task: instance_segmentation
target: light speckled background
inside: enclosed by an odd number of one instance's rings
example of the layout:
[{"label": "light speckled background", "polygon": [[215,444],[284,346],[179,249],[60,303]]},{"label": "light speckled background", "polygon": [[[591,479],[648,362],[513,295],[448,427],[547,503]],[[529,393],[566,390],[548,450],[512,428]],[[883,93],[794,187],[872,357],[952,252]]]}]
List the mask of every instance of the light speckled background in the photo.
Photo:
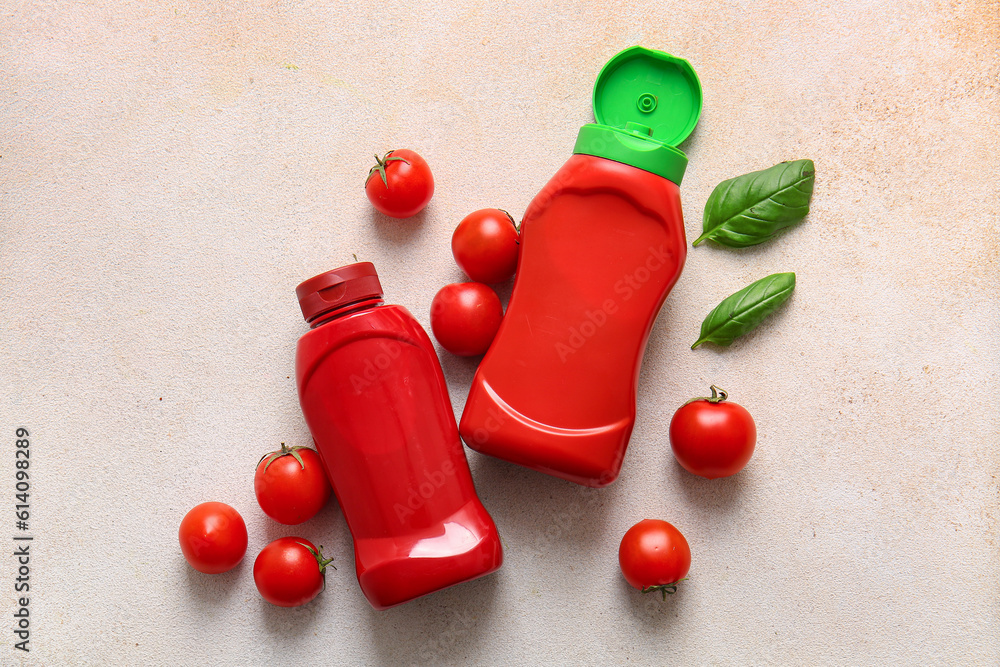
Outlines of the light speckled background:
[{"label": "light speckled background", "polygon": [[[24,425],[33,433],[31,664],[370,664],[571,663],[690,664],[996,664],[1000,659],[997,528],[998,227],[1000,7],[996,1],[859,1],[828,5],[791,2],[528,3],[498,8],[482,2],[382,3],[352,8],[320,1],[123,3],[4,2],[0,14],[0,413],[0,544],[13,529],[13,430]],[[307,442],[293,382],[293,347],[304,328],[292,291],[299,280],[358,258],[375,262],[390,300],[408,307],[425,325],[435,289],[461,277],[447,249],[452,228],[470,210],[498,205],[517,215],[569,155],[579,126],[590,121],[593,77],[611,55],[635,43],[685,56],[700,74],[706,100],[701,123],[684,148],[692,160],[682,189],[690,239],[712,186],[726,178],[791,158],[812,157],[819,172],[807,221],[771,244],[736,252],[706,246],[691,250],[684,273],[653,328],[641,376],[637,423],[620,481],[596,492],[470,453],[476,483],[506,542],[506,564],[495,575],[383,612],[370,609],[354,580],[349,534],[335,503],[309,524],[291,530],[264,519],[252,495],[251,471],[259,455],[280,442]],[[737,477],[710,483],[682,472],[670,456],[665,430],[674,408],[715,382],[753,412],[760,428],[757,454]],[[695,553],[689,581],[665,604],[632,592],[619,575],[615,553],[622,532],[647,515],[681,526]],[[323,596],[303,609],[281,611],[260,600],[252,582],[251,561],[267,540],[294,532],[317,540],[339,559]],[[206,499],[230,502],[247,518],[252,541],[244,564],[212,578],[192,571],[179,554],[175,530],[186,509]],[[707,310],[736,288],[774,271],[798,272],[796,295],[775,317],[728,349],[688,349]],[[416,148],[432,165],[438,189],[427,211],[406,223],[373,214],[360,188],[374,151]],[[13,558],[0,561],[0,664],[12,663]],[[458,414],[476,363],[441,354]]]}]

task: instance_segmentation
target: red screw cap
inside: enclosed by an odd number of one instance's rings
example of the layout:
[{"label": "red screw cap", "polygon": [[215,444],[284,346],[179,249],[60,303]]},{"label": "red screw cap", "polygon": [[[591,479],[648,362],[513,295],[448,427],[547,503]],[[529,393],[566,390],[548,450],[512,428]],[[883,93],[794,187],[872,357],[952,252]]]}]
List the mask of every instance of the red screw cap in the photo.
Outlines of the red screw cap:
[{"label": "red screw cap", "polygon": [[371,262],[361,262],[342,267],[320,274],[301,283],[295,290],[303,316],[310,324],[324,314],[370,299],[380,299],[384,294],[374,266]]}]

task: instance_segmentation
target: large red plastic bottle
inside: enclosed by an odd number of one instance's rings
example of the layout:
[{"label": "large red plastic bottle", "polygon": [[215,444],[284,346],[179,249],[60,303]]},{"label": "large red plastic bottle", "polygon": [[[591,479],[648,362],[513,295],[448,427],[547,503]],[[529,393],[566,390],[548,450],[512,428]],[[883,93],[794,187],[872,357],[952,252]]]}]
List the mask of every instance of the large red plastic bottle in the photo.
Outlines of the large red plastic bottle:
[{"label": "large red plastic bottle", "polygon": [[687,250],[678,188],[688,159],[675,146],[692,131],[701,109],[700,83],[687,61],[635,46],[615,56],[600,73],[594,93],[595,115],[600,124],[583,126],[572,156],[531,202],[522,220],[518,270],[509,306],[495,340],[477,370],[459,427],[465,442],[474,450],[595,488],[617,479],[634,423],[638,374],[649,333],[660,307],[681,273]]},{"label": "large red plastic bottle", "polygon": [[416,597],[493,572],[502,565],[501,543],[494,522],[478,499],[460,440],[442,370],[426,332],[403,306],[383,304],[381,286],[372,263],[358,263],[328,272],[301,283],[297,289],[301,310],[312,329],[299,340],[296,359],[297,386],[301,407],[354,540],[357,577],[363,593],[376,609],[385,609]]}]

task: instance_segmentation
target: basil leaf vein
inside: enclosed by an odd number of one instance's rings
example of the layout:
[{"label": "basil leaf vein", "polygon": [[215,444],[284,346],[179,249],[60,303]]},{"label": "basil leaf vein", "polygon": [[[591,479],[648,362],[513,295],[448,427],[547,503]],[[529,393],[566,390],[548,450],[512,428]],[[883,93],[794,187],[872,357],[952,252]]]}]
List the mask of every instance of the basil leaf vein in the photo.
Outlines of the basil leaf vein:
[{"label": "basil leaf vein", "polygon": [[706,342],[710,342],[727,347],[738,337],[748,333],[789,298],[795,286],[795,273],[789,272],[773,274],[754,282],[723,300],[703,321],[699,338],[692,346],[692,350]]},{"label": "basil leaf vein", "polygon": [[773,238],[780,231],[802,220],[808,212],[815,179],[815,168],[812,160],[798,160],[779,164],[764,170],[753,172],[724,181],[715,188],[706,203],[703,220],[703,234],[692,244],[696,246],[709,239],[729,247],[740,248],[758,244]]}]

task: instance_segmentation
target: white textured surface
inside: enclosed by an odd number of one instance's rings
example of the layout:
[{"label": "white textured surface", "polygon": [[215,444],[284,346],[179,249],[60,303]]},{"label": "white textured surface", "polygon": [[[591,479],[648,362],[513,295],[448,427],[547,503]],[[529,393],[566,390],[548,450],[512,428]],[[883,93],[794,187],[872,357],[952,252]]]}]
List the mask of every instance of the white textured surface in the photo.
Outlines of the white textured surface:
[{"label": "white textured surface", "polygon": [[[799,3],[795,2],[531,3],[499,8],[476,2],[345,6],[322,2],[19,2],[0,7],[0,442],[0,544],[13,529],[13,430],[22,425],[32,432],[32,651],[25,664],[471,664],[996,664],[1000,659],[997,528],[998,227],[1000,8],[996,1]],[[807,221],[771,244],[736,252],[708,246],[691,249],[685,271],[654,327],[641,375],[638,420],[620,481],[595,492],[470,453],[476,483],[506,542],[506,564],[497,574],[382,613],[369,609],[354,580],[349,536],[335,503],[309,524],[290,530],[264,519],[251,492],[256,458],[280,442],[307,442],[293,382],[293,347],[304,328],[292,291],[299,280],[358,258],[376,263],[389,300],[405,305],[426,325],[435,289],[461,277],[447,246],[453,226],[472,209],[497,205],[517,215],[569,155],[579,126],[590,121],[593,77],[611,55],[635,43],[682,55],[699,71],[706,99],[701,123],[684,148],[692,160],[682,189],[689,239],[696,236],[705,199],[718,181],[786,159],[813,158],[819,174]],[[736,478],[711,482],[685,474],[672,460],[665,432],[674,408],[719,383],[757,418],[760,434],[756,457]],[[635,594],[618,575],[617,543],[628,526],[646,516],[665,518],[685,531],[695,556],[689,579],[667,603]],[[267,540],[295,532],[321,543],[339,560],[320,599],[299,610],[278,610],[259,599],[251,577],[252,559]],[[187,568],[175,540],[185,510],[209,498],[234,504],[248,521],[251,549],[237,571],[209,578]],[[736,289],[775,270],[797,272],[796,294],[775,317],[728,349],[688,349],[707,310]],[[374,215],[360,189],[373,152],[413,147],[428,159],[438,184],[427,212],[406,223]],[[0,664],[23,659],[11,649],[14,561],[3,557],[0,570]],[[475,363],[441,354],[456,411],[460,413]]]}]

